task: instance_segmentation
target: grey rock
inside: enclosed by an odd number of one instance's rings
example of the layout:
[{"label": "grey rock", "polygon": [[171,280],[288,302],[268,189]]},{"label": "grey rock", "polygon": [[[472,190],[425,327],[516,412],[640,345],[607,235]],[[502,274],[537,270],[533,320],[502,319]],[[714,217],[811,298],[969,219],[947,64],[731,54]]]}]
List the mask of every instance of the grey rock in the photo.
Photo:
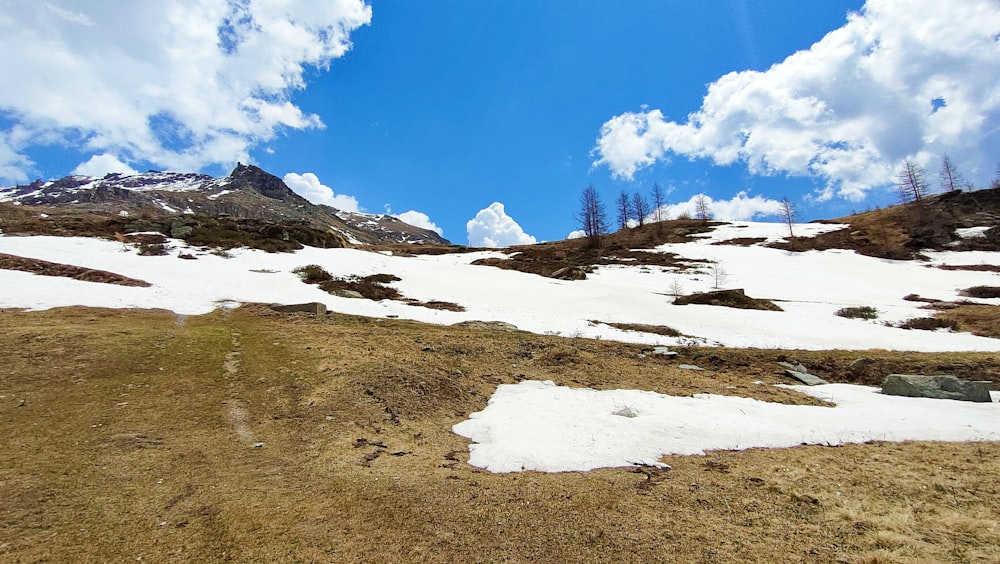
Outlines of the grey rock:
[{"label": "grey rock", "polygon": [[807,385],[812,386],[826,384],[830,383],[823,379],[805,372],[800,372],[796,370],[785,370],[785,374]]},{"label": "grey rock", "polygon": [[552,278],[564,280],[585,280],[587,276],[586,268],[575,266],[573,267],[566,267],[559,269],[552,273],[549,277]]},{"label": "grey rock", "polygon": [[276,304],[271,306],[272,310],[284,313],[291,313],[302,312],[320,315],[324,315],[328,312],[325,304],[318,302],[309,302],[309,303],[282,305]]},{"label": "grey rock", "polygon": [[666,347],[655,347],[652,352],[653,355],[661,356],[674,357],[678,356],[678,353],[670,350]]},{"label": "grey rock", "polygon": [[337,290],[332,294],[338,297],[353,299],[363,299],[364,297],[361,293],[353,290]]},{"label": "grey rock", "polygon": [[786,362],[778,362],[778,364],[785,368],[784,374],[793,378],[807,385],[812,386],[830,383],[823,379],[808,373],[808,371],[802,364],[797,362],[793,364]]},{"label": "grey rock", "polygon": [[686,364],[679,364],[678,368],[686,370],[701,371],[706,370],[697,366]]},{"label": "grey rock", "polygon": [[978,381],[964,381],[950,375],[915,375],[891,374],[885,378],[882,388],[882,394],[909,397],[920,397],[978,402],[992,402],[989,391],[990,382]]}]

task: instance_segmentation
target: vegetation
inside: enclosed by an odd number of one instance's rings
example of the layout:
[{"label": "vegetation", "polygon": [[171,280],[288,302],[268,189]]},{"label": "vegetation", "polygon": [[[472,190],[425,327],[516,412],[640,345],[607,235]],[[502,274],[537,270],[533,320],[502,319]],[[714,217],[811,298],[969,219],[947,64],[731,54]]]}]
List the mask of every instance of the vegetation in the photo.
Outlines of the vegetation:
[{"label": "vegetation", "polygon": [[933,317],[926,317],[922,318],[916,318],[907,320],[897,325],[901,328],[906,329],[929,330],[946,329],[957,331],[959,327],[958,322],[953,319],[949,319]]},{"label": "vegetation", "polygon": [[[528,378],[602,389],[637,388],[677,395],[734,394],[787,403],[816,401],[773,384],[786,382],[774,362],[795,359],[826,380],[877,383],[888,373],[955,373],[977,379],[1000,380],[1000,359],[992,353],[921,354],[888,352],[681,349],[677,361],[651,355],[641,359],[642,346],[344,316],[298,317],[249,306],[181,319],[170,312],[74,308],[35,312],[0,311],[0,410],[5,430],[0,440],[0,472],[5,494],[0,507],[0,560],[11,561],[360,561],[841,561],[995,561],[1000,558],[1000,443],[884,443],[749,450],[663,458],[673,469],[619,468],[587,472],[491,474],[468,465],[468,441],[450,431],[451,426],[482,409],[497,386]],[[678,363],[697,363],[706,373],[677,369]]]},{"label": "vegetation", "polygon": [[873,306],[858,306],[854,307],[845,307],[840,309],[835,312],[835,315],[842,317],[856,319],[865,319],[870,320],[878,318],[878,312]]},{"label": "vegetation", "polygon": [[992,286],[976,286],[965,289],[960,292],[961,295],[969,297],[984,299],[1000,298],[1000,287]]}]

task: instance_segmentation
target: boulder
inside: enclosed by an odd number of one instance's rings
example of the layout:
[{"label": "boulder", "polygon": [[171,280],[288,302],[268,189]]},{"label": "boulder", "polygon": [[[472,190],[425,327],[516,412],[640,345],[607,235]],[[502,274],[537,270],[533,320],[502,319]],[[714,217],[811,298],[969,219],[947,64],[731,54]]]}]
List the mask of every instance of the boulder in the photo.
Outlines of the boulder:
[{"label": "boulder", "polygon": [[272,305],[271,309],[278,312],[287,313],[304,312],[319,315],[324,315],[328,312],[325,304],[318,302],[309,302],[309,303],[282,305]]},{"label": "boulder", "polygon": [[742,309],[751,309],[777,311],[783,311],[780,307],[770,301],[763,299],[757,299],[746,296],[743,289],[728,289],[726,290],[718,290],[678,297],[673,301],[673,305],[708,305],[728,307]]},{"label": "boulder", "polygon": [[989,390],[990,382],[978,381],[964,381],[950,375],[916,375],[890,374],[885,380],[882,387],[882,394],[909,397],[919,397],[979,402],[992,402]]}]

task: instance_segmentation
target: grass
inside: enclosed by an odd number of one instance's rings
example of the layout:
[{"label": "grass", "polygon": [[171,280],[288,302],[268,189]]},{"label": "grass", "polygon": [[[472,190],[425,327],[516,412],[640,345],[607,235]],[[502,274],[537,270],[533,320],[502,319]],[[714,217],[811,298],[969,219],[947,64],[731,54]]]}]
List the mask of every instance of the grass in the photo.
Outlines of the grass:
[{"label": "grass", "polygon": [[[466,465],[468,442],[449,428],[484,406],[497,385],[532,378],[603,389],[630,387],[684,395],[702,392],[737,394],[790,403],[815,401],[769,384],[783,382],[774,361],[800,359],[812,372],[837,382],[850,377],[848,367],[865,357],[872,379],[887,370],[909,372],[959,366],[994,381],[1000,380],[1000,363],[994,354],[685,349],[678,360],[640,356],[643,346],[335,315],[316,317],[286,316],[249,306],[185,319],[163,311],[118,311],[78,308],[34,312],[0,311],[0,452],[0,480],[5,494],[0,509],[0,560],[15,561],[347,561],[847,561],[996,561],[1000,554],[1000,444],[891,443],[714,453],[704,457],[665,457],[672,471],[617,469],[557,474],[491,474]],[[684,361],[709,369],[702,374],[675,368]]]}]

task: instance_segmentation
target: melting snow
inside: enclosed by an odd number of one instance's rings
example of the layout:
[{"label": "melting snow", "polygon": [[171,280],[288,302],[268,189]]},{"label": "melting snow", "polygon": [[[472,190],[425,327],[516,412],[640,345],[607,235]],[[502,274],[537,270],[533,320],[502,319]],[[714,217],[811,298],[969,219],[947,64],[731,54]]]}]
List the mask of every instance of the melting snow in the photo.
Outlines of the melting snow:
[{"label": "melting snow", "polygon": [[711,450],[739,450],[763,447],[789,447],[805,444],[836,445],[877,440],[1000,441],[1000,412],[996,403],[1000,393],[993,392],[993,404],[946,400],[884,396],[875,388],[844,384],[786,387],[837,404],[833,407],[786,405],[739,397],[708,394],[680,397],[635,390],[599,390],[558,386],[551,382],[525,381],[499,387],[484,410],[453,426],[453,431],[476,442],[470,446],[470,464],[495,472],[534,470],[547,472],[574,471],[639,464],[659,465],[664,454],[695,455]]},{"label": "melting snow", "polygon": [[[637,265],[600,266],[587,280],[571,282],[469,263],[481,258],[507,256],[496,251],[430,256],[392,256],[355,249],[320,249],[307,247],[294,253],[274,253],[245,249],[232,250],[228,260],[170,240],[170,255],[149,258],[123,251],[120,243],[84,238],[0,236],[0,252],[114,272],[151,282],[152,288],[129,288],[0,270],[0,307],[44,308],[73,305],[160,308],[191,315],[211,311],[218,300],[273,303],[323,302],[331,311],[376,317],[392,316],[437,324],[450,324],[467,320],[504,321],[530,332],[661,345],[679,345],[683,339],[618,329],[595,321],[669,326],[703,343],[737,347],[823,349],[883,349],[929,351],[1000,351],[1000,340],[960,333],[907,330],[884,326],[883,322],[928,316],[921,304],[901,299],[910,293],[948,301],[960,299],[959,290],[978,285],[997,285],[996,273],[977,271],[945,271],[914,261],[887,261],[836,250],[795,253],[763,247],[713,246],[698,242],[660,247],[687,258],[719,260],[729,274],[729,287],[745,288],[750,297],[774,299],[785,311],[775,312],[692,305],[674,307],[668,294],[675,279],[687,293],[711,289],[712,280],[704,267],[683,271]],[[379,302],[338,298],[303,283],[290,271],[306,264],[318,264],[336,276],[391,273],[403,279],[393,284],[403,295],[420,301],[441,300],[464,305],[466,312],[434,310],[388,300]],[[1000,253],[932,253],[932,264],[952,264],[960,260],[1000,264]],[[881,314],[874,322],[834,316],[839,307],[873,305]],[[198,254],[200,260],[178,261],[178,253]],[[265,280],[251,271],[263,269],[277,271]],[[982,300],[1000,305],[1000,300]]]}]

